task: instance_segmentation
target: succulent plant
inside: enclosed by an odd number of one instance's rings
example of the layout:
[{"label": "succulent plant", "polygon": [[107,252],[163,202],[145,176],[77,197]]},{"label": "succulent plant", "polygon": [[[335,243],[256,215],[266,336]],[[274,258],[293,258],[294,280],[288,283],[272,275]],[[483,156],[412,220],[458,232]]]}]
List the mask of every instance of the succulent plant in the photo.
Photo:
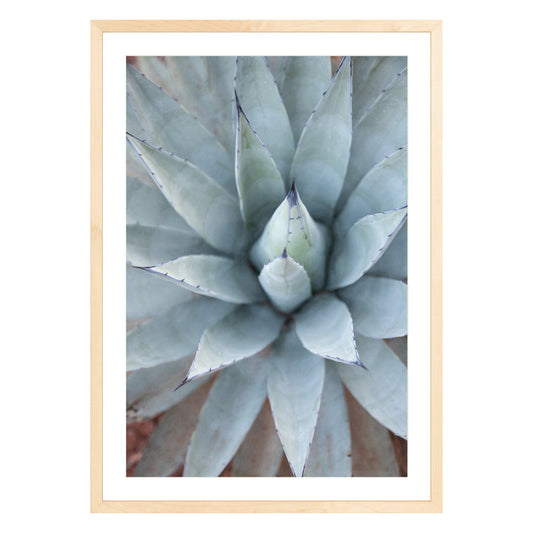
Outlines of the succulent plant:
[{"label": "succulent plant", "polygon": [[288,465],[293,476],[399,476],[391,435],[407,439],[407,254],[407,66],[405,57],[345,57],[333,69],[330,57],[139,57],[127,66],[127,420],[158,419],[134,476],[167,476],[183,468],[183,476],[218,476],[224,471],[235,476],[276,476]]}]

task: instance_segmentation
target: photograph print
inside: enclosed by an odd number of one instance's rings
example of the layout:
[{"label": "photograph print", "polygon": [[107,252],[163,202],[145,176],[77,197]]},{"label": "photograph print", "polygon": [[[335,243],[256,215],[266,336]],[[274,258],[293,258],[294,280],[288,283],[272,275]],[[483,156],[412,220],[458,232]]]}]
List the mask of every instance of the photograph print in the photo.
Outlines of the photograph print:
[{"label": "photograph print", "polygon": [[126,70],[127,338],[126,368],[127,446],[126,476],[143,477],[406,477],[407,467],[407,56],[240,56],[136,56],[127,58]]}]

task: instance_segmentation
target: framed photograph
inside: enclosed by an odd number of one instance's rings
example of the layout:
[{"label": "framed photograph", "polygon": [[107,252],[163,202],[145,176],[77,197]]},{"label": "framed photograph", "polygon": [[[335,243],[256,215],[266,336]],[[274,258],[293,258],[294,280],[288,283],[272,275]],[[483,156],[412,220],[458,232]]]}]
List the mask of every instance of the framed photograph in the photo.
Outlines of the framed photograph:
[{"label": "framed photograph", "polygon": [[440,21],[91,21],[91,508],[93,512],[442,512],[442,25]]}]

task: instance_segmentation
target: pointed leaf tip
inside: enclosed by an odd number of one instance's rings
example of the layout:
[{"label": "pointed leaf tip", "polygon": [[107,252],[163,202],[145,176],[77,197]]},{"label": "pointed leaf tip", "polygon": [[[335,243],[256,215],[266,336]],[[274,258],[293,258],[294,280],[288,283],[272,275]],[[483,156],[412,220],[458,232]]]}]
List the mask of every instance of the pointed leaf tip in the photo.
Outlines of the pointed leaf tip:
[{"label": "pointed leaf tip", "polygon": [[300,137],[303,129],[317,103],[328,86],[331,79],[331,63],[329,56],[293,56],[281,59],[285,63],[282,67],[283,72],[277,75],[277,80],[283,100],[289,116],[296,142]]},{"label": "pointed leaf tip", "polygon": [[351,313],[357,333],[369,337],[378,339],[402,337],[407,334],[407,285],[402,281],[366,275],[356,283],[343,289],[339,293],[341,299],[346,302]]},{"label": "pointed leaf tip", "polygon": [[328,289],[336,289],[345,287],[354,283],[364,275],[378,260],[384,253],[407,219],[407,207],[395,210],[366,216],[355,223],[348,231],[345,236],[337,241],[330,259],[329,268]]},{"label": "pointed leaf tip", "polygon": [[261,409],[266,397],[266,361],[260,357],[254,357],[242,361],[222,371],[216,380],[202,409],[199,420],[190,442],[185,461],[184,476],[218,476],[237,451]]},{"label": "pointed leaf tip", "polygon": [[311,352],[326,358],[346,363],[360,364],[359,357],[355,341],[352,318],[346,304],[330,293],[324,293],[314,296],[295,316],[295,330],[305,348]]},{"label": "pointed leaf tip", "polygon": [[350,155],[350,149],[352,136],[351,101],[352,97],[351,82],[351,60],[343,60],[330,84],[306,123],[297,146],[291,168],[290,177],[298,182],[300,193],[312,216],[317,220],[329,224],[333,215],[335,206],[342,189]]},{"label": "pointed leaf tip", "polygon": [[383,340],[378,340],[357,336],[357,342],[368,369],[365,373],[353,366],[337,364],[336,367],[345,385],[358,402],[380,423],[402,438],[407,438],[407,368]]},{"label": "pointed leaf tip", "polygon": [[205,172],[220,181],[221,185],[229,192],[234,192],[234,183],[231,158],[229,154],[210,131],[205,128],[196,117],[184,109],[180,103],[143,75],[128,65],[127,70],[127,94],[145,134],[152,144],[163,146],[180,157],[191,161]]},{"label": "pointed leaf tip", "polygon": [[243,220],[251,240],[257,239],[267,222],[285,195],[285,184],[270,153],[251,125],[245,113],[237,101],[237,128],[235,150],[235,172],[240,208]]},{"label": "pointed leaf tip", "polygon": [[192,163],[160,148],[138,139],[132,135],[128,135],[128,140],[148,169],[163,194],[176,211],[180,214],[190,227],[197,231],[204,239],[208,243],[214,247],[227,253],[231,253],[240,250],[244,244],[242,239],[243,225],[239,212],[237,199],[229,193],[211,177]]},{"label": "pointed leaf tip", "polygon": [[268,394],[277,431],[293,474],[298,477],[303,475],[315,429],[319,410],[325,373],[325,360],[312,354],[303,347],[293,330],[292,328],[281,336],[274,346],[272,353],[267,384]]},{"label": "pointed leaf tip", "polygon": [[219,256],[198,254],[185,256],[153,268],[145,270],[157,276],[161,276],[170,281],[190,291],[217,299],[235,303],[251,303],[265,300],[265,296],[253,271],[246,263]]},{"label": "pointed leaf tip", "polygon": [[305,476],[324,477],[350,477],[352,468],[350,427],[343,386],[334,364],[326,362],[326,370],[318,420],[305,470]]},{"label": "pointed leaf tip", "polygon": [[266,265],[282,255],[284,248],[293,260],[303,266],[310,279],[314,290],[319,290],[323,287],[325,279],[327,252],[329,248],[329,233],[323,225],[314,221],[299,196],[295,185],[291,189],[274,213],[266,225],[260,238],[253,246],[250,252],[250,258],[255,267],[260,271]]},{"label": "pointed leaf tip", "polygon": [[259,282],[275,307],[284,313],[289,313],[296,309],[306,300],[310,297],[312,292],[310,279],[302,265],[294,261],[287,253],[286,248],[281,256],[275,259],[263,267],[259,276]]},{"label": "pointed leaf tip", "polygon": [[239,97],[239,102],[258,135],[271,153],[282,176],[286,179],[294,153],[294,140],[289,118],[275,82],[266,62],[263,58],[250,56],[238,57],[236,68],[235,89]]},{"label": "pointed leaf tip", "polygon": [[235,306],[229,303],[205,298],[197,297],[174,306],[167,311],[135,328],[127,336],[127,370],[134,370],[151,367],[167,362],[186,357],[194,352],[205,329],[217,322],[224,316],[234,310]]},{"label": "pointed leaf tip", "polygon": [[218,322],[205,330],[199,343],[195,358],[187,375],[186,379],[190,381],[257,354],[277,338],[284,320],[282,316],[266,306],[260,305],[241,306]]}]

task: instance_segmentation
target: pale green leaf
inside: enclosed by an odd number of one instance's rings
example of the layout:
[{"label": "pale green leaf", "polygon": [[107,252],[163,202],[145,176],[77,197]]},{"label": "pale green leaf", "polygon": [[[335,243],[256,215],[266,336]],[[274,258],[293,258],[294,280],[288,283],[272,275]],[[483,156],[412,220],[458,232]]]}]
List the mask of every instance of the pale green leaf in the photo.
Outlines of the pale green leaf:
[{"label": "pale green leaf", "polygon": [[398,77],[398,73],[402,72],[407,66],[407,57],[403,56],[367,56],[354,58],[353,71],[353,80],[354,94],[358,96],[353,99],[353,117],[354,123],[357,123],[365,113],[374,103],[384,90]]},{"label": "pale green leaf", "polygon": [[408,234],[408,222],[407,220],[383,255],[369,271],[369,274],[393,279],[406,280],[408,276],[407,246]]},{"label": "pale green leaf", "polygon": [[348,306],[353,319],[354,328],[358,334],[373,338],[381,339],[405,336],[407,333],[407,285],[402,281],[366,275],[356,283],[341,290],[338,294]]},{"label": "pale green leaf", "polygon": [[196,390],[187,398],[167,411],[158,422],[150,438],[147,446],[141,458],[134,471],[134,477],[162,477],[170,475],[183,465],[188,445],[199,417],[200,411],[209,391],[209,387],[207,385]]},{"label": "pale green leaf", "polygon": [[325,360],[309,352],[303,347],[293,329],[284,333],[274,346],[271,356],[271,361],[268,379],[268,395],[277,431],[294,476],[302,476],[308,456],[318,416],[325,372]]},{"label": "pale green leaf", "polygon": [[196,231],[210,244],[216,248],[228,253],[240,250],[243,245],[243,224],[239,211],[237,198],[231,195],[199,168],[189,162],[158,149],[128,134],[128,140],[149,169],[165,197],[173,207],[184,219]]},{"label": "pale green leaf", "polygon": [[141,182],[152,189],[157,191],[158,187],[153,180],[149,171],[138,156],[134,148],[127,142],[126,151],[126,173],[127,177]]},{"label": "pale green leaf", "polygon": [[352,477],[399,477],[400,473],[391,435],[387,429],[376,421],[351,395],[347,393],[346,402],[350,423],[352,446]]},{"label": "pale green leaf", "polygon": [[350,195],[343,209],[336,218],[335,225],[335,233],[341,237],[358,220],[368,215],[400,208],[407,205],[407,148],[402,148],[394,152],[381,161],[368,172]]},{"label": "pale green leaf", "polygon": [[212,56],[208,57],[192,56],[170,56],[163,58],[175,81],[173,88],[173,92],[182,106],[199,118],[200,122],[212,133],[217,137],[229,153],[233,153],[235,140],[232,116],[233,78],[234,80],[236,56]]},{"label": "pale green leaf", "polygon": [[291,122],[294,139],[298,140],[307,121],[322,95],[327,88],[331,78],[331,64],[329,56],[292,56],[287,58],[284,66],[282,79],[278,80],[278,87]]},{"label": "pale green leaf", "polygon": [[330,293],[323,293],[315,296],[294,316],[296,333],[306,349],[320,356],[346,363],[360,364],[354,336],[354,332],[351,315],[346,304]]},{"label": "pale green leaf", "polygon": [[144,269],[158,276],[162,276],[181,287],[196,293],[234,303],[251,303],[265,300],[265,296],[255,274],[247,264],[227,258],[213,255],[192,255],[182,257],[162,265]]},{"label": "pale green leaf", "polygon": [[235,83],[235,89],[241,105],[254,130],[272,155],[282,176],[287,180],[291,162],[294,154],[294,140],[289,119],[273,77],[264,58],[248,56],[238,58]]},{"label": "pale green leaf", "polygon": [[271,262],[264,266],[258,278],[262,287],[275,307],[284,313],[288,313],[294,310],[311,296],[311,282],[304,268],[285,253]]},{"label": "pale green leaf", "polygon": [[169,284],[166,280],[158,278],[140,269],[132,268],[126,268],[127,316],[127,320],[137,320],[156,316],[166,311],[177,304],[190,300],[194,294],[173,284]]},{"label": "pale green leaf", "polygon": [[176,87],[176,80],[170,72],[164,59],[164,58],[157,56],[136,56],[137,64],[139,71],[143,74],[156,85],[160,87],[169,95],[175,99],[179,96],[175,92]]},{"label": "pale green leaf", "polygon": [[396,210],[367,216],[361,219],[350,228],[344,237],[336,241],[334,249],[330,259],[329,268],[328,289],[335,289],[347,286],[355,282],[365,274],[384,253],[407,218],[407,207]]},{"label": "pale green leaf", "polygon": [[329,236],[325,227],[313,220],[299,196],[294,183],[287,196],[276,210],[268,222],[260,238],[253,246],[250,253],[250,258],[257,270],[261,271],[264,266],[285,252],[305,268],[314,290],[322,289],[325,280],[327,252],[329,247]]},{"label": "pale green leaf", "polygon": [[138,137],[145,137],[146,133],[140,122],[139,118],[130,100],[129,96],[127,96],[126,107],[126,123],[127,131]]},{"label": "pale green leaf", "polygon": [[240,360],[257,354],[277,338],[285,318],[265,305],[248,305],[241,306],[205,331],[201,339],[192,365],[187,375],[186,382],[233,364]]},{"label": "pale green leaf", "polygon": [[296,182],[304,203],[308,206],[309,211],[316,220],[329,224],[333,215],[336,203],[341,192],[350,156],[350,149],[352,134],[351,105],[351,60],[345,57],[327,90],[305,125],[296,149],[289,177]]},{"label": "pale green leaf", "polygon": [[195,352],[204,330],[215,323],[234,309],[234,305],[221,301],[204,298],[195,298],[189,301],[179,304],[166,312],[137,327],[127,335],[127,370],[133,370],[149,367],[188,356]]},{"label": "pale green leaf", "polygon": [[285,196],[285,184],[269,152],[253,130],[238,103],[237,104],[237,116],[236,179],[242,216],[251,239],[255,239],[259,236],[265,225]]},{"label": "pale green leaf", "polygon": [[126,229],[127,245],[127,262],[133,266],[144,267],[149,267],[162,264],[181,256],[193,253],[205,253],[214,251],[201,237],[189,228],[183,230],[161,227],[145,226],[137,224],[128,225]]},{"label": "pale green leaf", "polygon": [[357,344],[361,358],[367,369],[352,365],[336,364],[337,369],[345,385],[358,402],[380,423],[402,438],[407,438],[407,370],[405,366],[383,340],[371,339],[357,335]]},{"label": "pale green leaf", "polygon": [[200,379],[176,390],[185,377],[194,356],[190,356],[151,367],[137,370],[132,372],[127,379],[126,386],[126,393],[127,415],[128,421],[136,421],[155,417],[181,401],[200,386],[211,378]]},{"label": "pale green leaf", "polygon": [[[369,170],[386,156],[399,148],[407,145],[407,69],[405,66],[384,80],[382,85],[374,88],[374,97],[369,105],[358,113],[358,118],[354,118],[350,161],[346,175],[342,194],[342,198],[346,198]],[[340,202],[338,208],[342,208],[344,204]]]},{"label": "pale green leaf", "polygon": [[343,388],[338,374],[331,363],[326,363],[326,370],[320,408],[316,429],[314,435],[305,472],[305,477],[342,477],[351,476],[352,465],[350,428]]},{"label": "pale green leaf", "polygon": [[278,87],[278,90],[282,90],[285,74],[287,66],[291,58],[287,56],[266,56],[265,58],[268,66],[271,72]]},{"label": "pale green leaf", "polygon": [[[191,162],[221,184],[230,194],[235,192],[232,157],[223,147],[213,135],[203,127],[196,117],[184,110],[178,102],[163,91],[143,75],[128,65],[127,76],[127,93],[138,119],[146,134],[146,138],[142,138],[157,148],[161,147],[166,151],[174,154],[180,158]],[[138,138],[133,132],[128,130],[128,132]]]},{"label": "pale green leaf", "polygon": [[216,380],[202,409],[197,426],[190,443],[185,461],[184,476],[218,476],[229,462],[238,449],[258,414],[266,398],[266,382],[267,362],[263,357],[257,356],[242,361],[223,370]]},{"label": "pale green leaf", "polygon": [[269,403],[265,402],[260,412],[255,421],[234,457],[232,464],[232,477],[275,477],[279,468],[283,452],[275,427],[270,408]]},{"label": "pale green leaf", "polygon": [[186,223],[176,212],[150,178],[153,186],[149,186],[139,180],[128,177],[126,191],[126,224],[137,224],[170,228],[183,230],[194,231]]}]

